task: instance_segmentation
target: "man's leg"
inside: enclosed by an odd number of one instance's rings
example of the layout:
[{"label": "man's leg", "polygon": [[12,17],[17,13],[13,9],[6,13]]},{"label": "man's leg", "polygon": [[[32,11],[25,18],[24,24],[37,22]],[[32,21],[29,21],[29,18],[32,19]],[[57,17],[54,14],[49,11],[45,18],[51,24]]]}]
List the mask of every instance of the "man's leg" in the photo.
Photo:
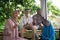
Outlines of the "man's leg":
[{"label": "man's leg", "polygon": [[23,28],[20,30],[20,34],[23,39],[24,36],[25,28]]},{"label": "man's leg", "polygon": [[34,27],[30,25],[29,27],[32,29],[32,40],[35,40],[35,31]]}]

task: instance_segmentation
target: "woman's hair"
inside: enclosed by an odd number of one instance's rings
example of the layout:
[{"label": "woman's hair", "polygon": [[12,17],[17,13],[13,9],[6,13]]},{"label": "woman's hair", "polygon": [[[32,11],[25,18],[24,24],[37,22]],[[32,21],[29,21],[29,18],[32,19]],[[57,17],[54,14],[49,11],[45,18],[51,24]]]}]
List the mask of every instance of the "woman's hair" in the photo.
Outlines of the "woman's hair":
[{"label": "woman's hair", "polygon": [[[16,12],[19,12],[19,10],[15,10],[13,11],[11,16],[13,17],[13,16]],[[18,13],[18,14],[19,14],[20,13]]]},{"label": "woman's hair", "polygon": [[13,14],[16,14],[14,13],[19,12],[19,10],[15,10],[14,12],[13,10]]}]

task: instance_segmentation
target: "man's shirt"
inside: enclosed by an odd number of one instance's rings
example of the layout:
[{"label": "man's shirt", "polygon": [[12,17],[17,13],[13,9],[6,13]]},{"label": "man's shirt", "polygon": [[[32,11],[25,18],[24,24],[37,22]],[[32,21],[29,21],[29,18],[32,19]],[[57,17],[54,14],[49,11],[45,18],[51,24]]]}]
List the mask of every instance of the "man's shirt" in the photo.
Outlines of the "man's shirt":
[{"label": "man's shirt", "polygon": [[27,24],[32,24],[33,20],[32,17],[28,16],[27,18],[25,15],[21,17],[21,20],[20,24],[22,28],[25,24],[29,23]]},{"label": "man's shirt", "polygon": [[36,15],[33,16],[33,20],[36,20],[37,23],[34,25],[38,25],[41,24],[42,20],[41,22],[41,16],[36,14]]}]

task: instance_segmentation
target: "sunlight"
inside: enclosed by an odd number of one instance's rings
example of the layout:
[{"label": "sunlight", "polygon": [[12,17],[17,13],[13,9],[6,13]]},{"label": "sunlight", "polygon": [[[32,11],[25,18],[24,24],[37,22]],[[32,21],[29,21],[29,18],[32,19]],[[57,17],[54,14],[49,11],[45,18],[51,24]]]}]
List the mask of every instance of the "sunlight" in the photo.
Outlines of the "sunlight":
[{"label": "sunlight", "polygon": [[[54,6],[57,6],[59,9],[60,7],[59,3],[60,5],[60,0],[52,0]],[[34,0],[36,1],[36,5],[39,6],[40,6],[40,1],[38,0]]]},{"label": "sunlight", "polygon": [[60,0],[52,0],[53,4],[59,8],[60,8]]},{"label": "sunlight", "polygon": [[40,0],[34,0],[37,2],[35,4],[38,6],[40,6]]}]

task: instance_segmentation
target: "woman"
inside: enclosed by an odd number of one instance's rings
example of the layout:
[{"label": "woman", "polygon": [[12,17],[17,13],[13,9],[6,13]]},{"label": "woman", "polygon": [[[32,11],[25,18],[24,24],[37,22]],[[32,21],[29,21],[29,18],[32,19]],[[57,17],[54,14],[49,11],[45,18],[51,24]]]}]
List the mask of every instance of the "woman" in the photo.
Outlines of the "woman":
[{"label": "woman", "polygon": [[17,19],[18,19],[19,11],[17,10],[16,9],[13,13],[11,18],[7,19],[4,30],[3,35],[4,33],[4,38],[2,39],[7,40],[25,40],[27,39],[19,38],[18,35],[18,26],[17,28],[18,24]]},{"label": "woman", "polygon": [[42,29],[41,40],[55,40],[55,32],[52,25],[50,21],[46,20],[43,21],[44,28]]}]

